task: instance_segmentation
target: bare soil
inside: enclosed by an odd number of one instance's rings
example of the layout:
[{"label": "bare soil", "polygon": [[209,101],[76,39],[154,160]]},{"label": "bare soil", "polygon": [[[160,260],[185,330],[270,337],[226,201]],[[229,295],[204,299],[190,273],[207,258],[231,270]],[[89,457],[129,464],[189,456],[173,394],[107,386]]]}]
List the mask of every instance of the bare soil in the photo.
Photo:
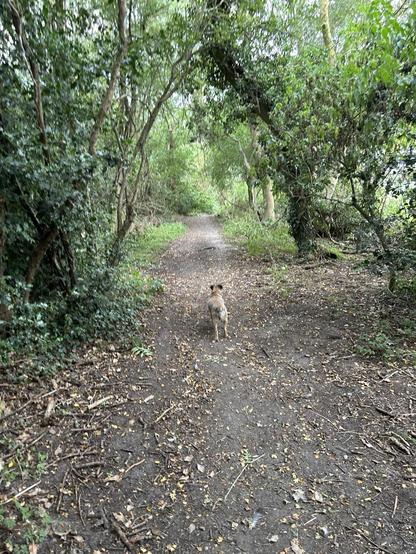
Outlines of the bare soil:
[{"label": "bare soil", "polygon": [[[271,262],[247,258],[238,248],[225,242],[214,217],[202,216],[187,219],[188,232],[171,246],[152,273],[165,283],[165,292],[157,296],[142,318],[145,343],[154,349],[151,357],[119,351],[117,346],[88,348],[73,367],[61,373],[53,384],[3,388],[6,403],[12,406],[13,415],[0,422],[2,430],[20,444],[21,454],[48,453],[39,478],[22,473],[4,493],[3,502],[32,484],[37,484],[19,500],[46,508],[53,518],[41,553],[101,553],[124,552],[249,554],[379,553],[410,554],[416,552],[415,429],[416,382],[414,368],[407,362],[415,344],[403,337],[403,358],[365,359],[357,352],[357,344],[382,318],[394,323],[398,313],[414,318],[413,308],[386,294],[384,281],[346,261],[304,265],[286,259],[278,284],[268,270]],[[213,342],[206,304],[211,283],[222,283],[230,319],[231,338]],[[44,422],[44,413],[50,397],[57,399],[52,416]],[[6,464],[13,460],[13,451],[6,453]]]}]

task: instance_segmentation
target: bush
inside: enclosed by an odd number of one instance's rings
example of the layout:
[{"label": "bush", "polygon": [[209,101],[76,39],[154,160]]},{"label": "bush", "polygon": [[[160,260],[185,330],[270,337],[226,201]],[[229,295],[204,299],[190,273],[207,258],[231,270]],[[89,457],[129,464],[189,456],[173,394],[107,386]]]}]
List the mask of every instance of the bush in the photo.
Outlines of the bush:
[{"label": "bush", "polygon": [[337,202],[329,202],[320,200],[316,205],[313,220],[314,228],[319,236],[325,238],[333,238],[343,240],[347,239],[358,227],[360,223],[360,219],[353,207]]},{"label": "bush", "polygon": [[201,188],[193,183],[183,182],[178,184],[176,189],[170,192],[168,196],[168,204],[171,210],[182,215],[188,215],[200,213],[213,213],[217,210],[218,204],[215,191],[210,187]]},{"label": "bush", "polygon": [[61,367],[73,348],[84,342],[95,339],[116,340],[129,338],[139,332],[137,312],[148,301],[151,296],[163,289],[163,284],[159,281],[143,275],[139,268],[148,266],[169,242],[184,232],[185,226],[180,223],[169,223],[149,228],[139,235],[129,238],[132,253],[118,269],[109,268],[105,263],[96,262],[94,269],[89,266],[77,283],[76,287],[66,296],[61,293],[55,293],[42,302],[27,303],[22,301],[24,286],[15,286],[10,304],[13,308],[4,336],[0,341],[1,362],[9,379],[17,380],[36,375],[40,376],[52,374]]},{"label": "bush", "polygon": [[289,234],[288,226],[280,222],[269,224],[261,224],[253,213],[248,214],[236,215],[231,217],[225,221],[224,228],[225,235],[236,240],[245,248],[249,255],[254,256],[262,256],[266,255],[272,258],[285,253],[295,254],[296,248],[293,238]]}]

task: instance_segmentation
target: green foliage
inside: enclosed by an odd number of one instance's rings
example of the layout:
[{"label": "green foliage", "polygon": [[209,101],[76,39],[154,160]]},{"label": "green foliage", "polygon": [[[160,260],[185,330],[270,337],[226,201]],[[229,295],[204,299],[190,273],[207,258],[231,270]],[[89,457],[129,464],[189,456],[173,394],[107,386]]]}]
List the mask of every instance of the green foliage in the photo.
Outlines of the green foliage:
[{"label": "green foliage", "polygon": [[[184,232],[185,226],[180,223],[167,223],[147,228],[141,235],[129,237],[130,255],[119,268],[110,268],[105,264],[91,268],[83,279],[79,279],[76,287],[67,295],[57,294],[50,296],[47,302],[28,303],[14,299],[12,317],[7,329],[8,333],[0,342],[3,362],[8,378],[12,380],[21,379],[36,375],[50,375],[60,368],[73,348],[83,342],[97,338],[109,340],[126,338],[126,333],[139,333],[137,311],[147,302],[150,297],[163,289],[163,284],[159,281],[145,276],[138,270],[151,264],[167,245]],[[19,373],[10,365],[14,359],[24,354],[24,363],[20,364]]]},{"label": "green foliage", "polygon": [[143,268],[147,267],[153,263],[158,255],[164,250],[169,243],[184,234],[186,228],[184,224],[180,222],[168,222],[157,225],[149,226],[142,231],[139,231],[131,235],[128,239],[129,258],[128,263],[134,267]]},{"label": "green foliage", "polygon": [[349,203],[345,197],[343,200],[339,201],[336,199],[332,203],[331,201],[319,200],[315,202],[314,211],[314,227],[318,236],[328,238],[332,238],[342,240],[346,240],[350,238],[358,227],[360,223],[360,219],[359,215]]},{"label": "green foliage", "polygon": [[203,213],[214,213],[217,209],[218,204],[216,198],[216,191],[214,190],[208,185],[204,188],[194,183],[181,183],[172,191],[167,195],[167,201],[170,208],[177,213],[184,215],[191,215]]},{"label": "green foliage", "polygon": [[191,140],[190,132],[186,127],[184,119],[186,116],[179,111],[176,115],[179,121],[174,121],[171,125],[161,122],[156,128],[150,143],[151,152],[150,163],[152,174],[152,196],[162,205],[171,212],[187,215],[198,213],[212,213],[216,211],[218,205],[217,198],[217,190],[206,177],[204,173],[204,156],[200,143]]},{"label": "green foliage", "polygon": [[141,340],[137,338],[133,340],[133,346],[131,350],[132,354],[141,358],[146,357],[152,357],[153,355],[153,350],[147,346],[143,344]]},{"label": "green foliage", "polygon": [[4,537],[4,543],[8,552],[12,552],[18,554],[29,554],[29,546],[32,544],[38,545],[43,543],[47,535],[49,527],[51,523],[51,518],[44,509],[33,506],[26,502],[20,502],[16,500],[6,507],[0,507],[0,528],[2,528],[8,533]]},{"label": "green foliage", "polygon": [[414,320],[407,317],[399,317],[396,321],[382,320],[375,327],[368,335],[362,337],[356,346],[357,352],[364,357],[375,358],[380,358],[390,362],[399,362],[404,366],[412,366],[416,361],[416,349],[414,345],[416,344],[416,324]]},{"label": "green foliage", "polygon": [[233,217],[225,221],[224,226],[225,235],[239,242],[251,256],[267,256],[271,258],[279,257],[283,254],[293,254],[296,250],[295,244],[289,234],[287,226],[281,223],[271,224],[266,225],[259,222],[256,218],[254,214],[247,214]]}]

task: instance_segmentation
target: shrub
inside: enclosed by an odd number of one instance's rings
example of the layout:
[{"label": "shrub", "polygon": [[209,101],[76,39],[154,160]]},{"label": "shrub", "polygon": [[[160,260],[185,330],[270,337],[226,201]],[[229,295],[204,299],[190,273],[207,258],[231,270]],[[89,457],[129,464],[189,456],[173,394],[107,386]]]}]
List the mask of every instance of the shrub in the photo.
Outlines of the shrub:
[{"label": "shrub", "polygon": [[131,252],[128,258],[117,268],[109,268],[105,262],[96,261],[94,268],[88,266],[72,291],[66,296],[61,293],[50,294],[46,301],[29,303],[22,301],[24,285],[16,285],[8,294],[15,294],[10,303],[13,308],[6,332],[0,342],[1,362],[9,379],[18,380],[32,376],[43,376],[51,374],[60,368],[74,347],[92,339],[123,340],[139,332],[137,312],[148,301],[151,296],[163,289],[163,283],[144,275],[139,268],[148,266],[169,242],[184,232],[185,226],[180,223],[167,223],[146,229],[143,233],[129,238]]},{"label": "shrub", "polygon": [[189,215],[199,213],[214,213],[218,206],[216,196],[216,192],[210,187],[204,187],[195,185],[195,183],[182,182],[177,185],[176,189],[171,191],[168,195],[168,204],[171,210],[182,215]]},{"label": "shrub", "polygon": [[250,256],[262,256],[266,255],[272,258],[285,253],[295,254],[296,250],[294,241],[289,234],[288,226],[280,222],[269,224],[263,224],[258,221],[254,214],[235,215],[225,221],[224,230],[225,235],[240,242]]},{"label": "shrub", "polygon": [[326,238],[334,238],[342,240],[346,239],[356,230],[360,223],[359,216],[353,207],[339,202],[329,202],[321,200],[315,204],[315,212],[313,218],[313,224],[318,236]]}]

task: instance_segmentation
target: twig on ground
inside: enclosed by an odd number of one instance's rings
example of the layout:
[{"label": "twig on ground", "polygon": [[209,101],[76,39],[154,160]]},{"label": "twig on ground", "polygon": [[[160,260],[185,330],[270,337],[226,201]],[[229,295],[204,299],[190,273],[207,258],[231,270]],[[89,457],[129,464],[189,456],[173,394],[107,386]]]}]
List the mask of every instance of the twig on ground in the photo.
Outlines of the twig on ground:
[{"label": "twig on ground", "polygon": [[35,483],[24,489],[15,495],[14,495],[8,499],[0,503],[0,505],[3,505],[8,504],[8,503],[13,501],[22,496],[37,486],[42,482],[40,480]]},{"label": "twig on ground", "polygon": [[398,503],[398,496],[396,495],[393,509],[392,516],[393,517],[394,517],[397,509]]},{"label": "twig on ground", "polygon": [[390,412],[387,411],[382,408],[375,406],[375,410],[381,414],[391,418],[395,418],[395,415]]},{"label": "twig on ground", "polygon": [[113,398],[113,395],[109,395],[94,402],[88,406],[88,410],[91,410],[101,405],[107,401]]},{"label": "twig on ground", "polygon": [[339,429],[343,430],[343,428],[341,427],[339,427],[333,423],[330,419],[323,415],[317,412],[311,408],[308,408],[311,412],[320,417],[324,419],[329,423],[335,428],[338,430]]},{"label": "twig on ground", "polygon": [[0,417],[0,422],[3,421],[8,418],[19,413],[24,410],[27,406],[41,399],[57,393],[58,391],[62,390],[62,388],[58,388],[46,393],[42,393],[29,400],[21,406],[15,410]]},{"label": "twig on ground", "polygon": [[400,436],[400,440],[394,436],[389,436],[389,441],[400,450],[406,454],[410,456],[411,452],[408,443],[401,437]]},{"label": "twig on ground", "polygon": [[89,451],[72,453],[56,459],[52,461],[45,466],[45,469],[50,467],[63,461],[71,458],[78,457],[82,458],[85,456],[89,456],[98,454],[98,450],[91,450]]},{"label": "twig on ground", "polygon": [[244,465],[244,466],[233,482],[229,489],[224,497],[224,501],[225,501],[236,484],[241,476],[247,468],[248,467],[259,460],[260,459],[266,455],[262,454]]},{"label": "twig on ground", "polygon": [[86,526],[85,520],[83,515],[81,503],[81,493],[78,486],[77,485],[75,489],[76,491],[76,495],[78,512],[79,516],[84,527]]},{"label": "twig on ground", "polygon": [[68,467],[65,473],[60,486],[58,498],[56,508],[56,512],[59,513],[63,497],[64,489],[70,470]]},{"label": "twig on ground", "polygon": [[399,369],[398,369],[383,377],[380,381],[381,382],[387,381],[389,378],[396,374],[401,370]]},{"label": "twig on ground", "polygon": [[19,449],[19,454],[20,454],[25,451],[31,447],[43,438],[43,437],[47,432],[48,431],[43,431],[28,443],[22,445],[22,447],[16,446],[5,456],[5,460],[6,460],[14,456]]},{"label": "twig on ground", "polygon": [[378,544],[368,537],[361,530],[356,528],[346,527],[348,529],[356,532],[357,533],[369,543],[373,545],[373,546],[386,553],[387,554],[396,554],[396,553],[390,550],[389,550]]},{"label": "twig on ground", "polygon": [[168,413],[173,409],[176,408],[176,404],[172,404],[169,408],[166,409],[153,421],[152,425],[156,424],[157,423]]},{"label": "twig on ground", "polygon": [[143,459],[131,465],[125,470],[123,474],[123,479],[125,476],[125,475],[135,467],[136,467],[144,463],[145,459]]},{"label": "twig on ground", "polygon": [[121,541],[130,553],[135,551],[134,546],[129,540],[124,532],[120,527],[117,522],[116,522],[114,517],[111,517],[110,524],[111,530],[116,533]]},{"label": "twig on ground", "polygon": [[86,468],[103,466],[105,462],[101,461],[91,461],[93,462],[88,462],[80,464],[74,465],[75,469],[82,469]]}]

